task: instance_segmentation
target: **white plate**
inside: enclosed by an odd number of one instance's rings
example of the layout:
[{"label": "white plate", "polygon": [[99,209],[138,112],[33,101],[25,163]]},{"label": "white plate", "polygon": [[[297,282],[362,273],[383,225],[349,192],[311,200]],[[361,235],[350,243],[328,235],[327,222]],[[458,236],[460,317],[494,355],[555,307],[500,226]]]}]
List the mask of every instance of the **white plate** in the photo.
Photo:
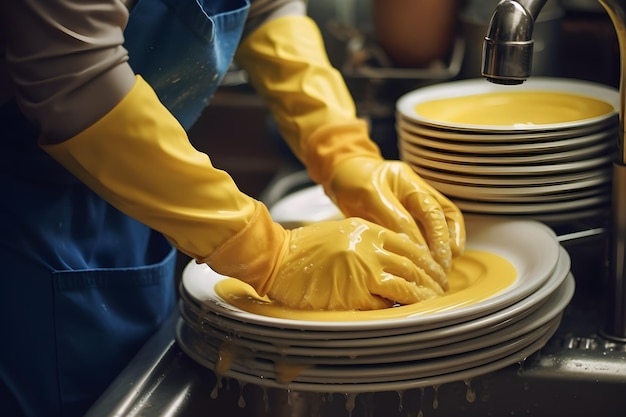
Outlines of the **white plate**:
[{"label": "white plate", "polygon": [[558,142],[599,135],[617,135],[618,116],[614,117],[602,122],[569,129],[563,129],[548,131],[520,132],[516,131],[496,132],[479,132],[439,128],[420,124],[406,118],[401,113],[396,113],[397,131],[407,132],[419,138],[435,140],[443,140],[451,145],[464,146],[470,145],[491,146],[503,146],[507,143],[511,146],[527,146],[533,144],[540,147],[549,147],[551,142]]},{"label": "white plate", "polygon": [[509,198],[522,200],[528,198],[544,198],[546,202],[555,199],[570,198],[570,196],[584,196],[591,192],[596,193],[602,193],[609,183],[606,178],[594,178],[583,181],[571,183],[542,185],[526,187],[492,187],[481,185],[467,185],[434,180],[428,178],[424,178],[428,183],[443,193],[460,197],[466,196],[499,199]]},{"label": "white plate", "polygon": [[553,175],[571,173],[596,169],[602,166],[606,166],[615,160],[615,153],[612,152],[586,159],[559,163],[526,165],[484,165],[457,163],[444,161],[437,161],[418,157],[400,149],[400,158],[406,162],[413,166],[422,167],[459,174],[482,175],[502,177],[505,176],[514,176]]},{"label": "white plate", "polygon": [[[569,129],[601,122],[614,117],[619,112],[619,93],[616,89],[596,83],[579,80],[561,78],[539,77],[533,77],[521,85],[515,87],[498,85],[482,79],[473,79],[448,82],[420,88],[404,95],[397,101],[396,110],[405,117],[424,125],[435,126],[458,130],[487,131],[498,132],[552,130]],[[586,96],[606,102],[613,107],[613,111],[601,116],[588,118],[569,122],[531,125],[526,124],[516,125],[490,125],[451,123],[424,117],[415,112],[415,105],[435,100],[484,94],[503,91],[509,92],[516,91],[529,91],[564,92]],[[576,104],[572,103],[572,111],[576,112]]]},{"label": "white plate", "polygon": [[317,222],[343,218],[341,211],[338,208],[325,193],[321,185],[314,185],[289,194],[278,201],[269,208],[271,217],[277,222],[287,227],[300,226]]},{"label": "white plate", "polygon": [[569,137],[565,139],[557,140],[530,142],[513,142],[504,140],[501,142],[496,142],[487,144],[471,141],[460,143],[437,138],[433,138],[416,134],[402,130],[397,130],[400,140],[404,143],[413,145],[442,152],[449,152],[461,154],[496,155],[531,155],[566,151],[594,145],[598,143],[616,141],[617,135],[615,128],[611,130],[588,135]]},{"label": "white plate", "polygon": [[528,215],[556,213],[587,209],[607,203],[611,200],[611,196],[608,192],[606,195],[600,195],[568,201],[559,201],[551,203],[530,203],[526,204],[501,202],[483,202],[466,200],[458,198],[450,198],[464,212],[488,215],[509,214],[523,214]]},{"label": "white plate", "polygon": [[554,152],[544,153],[516,154],[510,154],[506,155],[474,153],[474,154],[450,152],[428,148],[413,144],[405,140],[405,135],[399,134],[400,141],[398,146],[403,152],[407,152],[418,158],[469,165],[473,164],[480,165],[535,165],[549,163],[559,163],[577,161],[606,153],[615,149],[617,144],[617,141],[605,141],[596,143],[588,146]]},{"label": "white plate", "polygon": [[415,165],[411,165],[417,174],[427,179],[432,179],[452,183],[474,186],[518,187],[521,186],[543,186],[568,183],[576,183],[589,180],[601,178],[608,181],[611,178],[612,166],[607,166],[592,170],[561,174],[551,175],[536,175],[505,177],[477,175],[466,175],[453,173],[426,168]]},{"label": "white plate", "polygon": [[[530,314],[520,314],[486,327],[484,321],[478,329],[474,329],[471,322],[459,327],[456,334],[448,337],[425,337],[424,332],[369,338],[378,344],[354,346],[349,339],[347,344],[325,344],[321,341],[306,341],[295,339],[287,341],[255,336],[249,337],[239,334],[233,336],[232,329],[224,329],[202,325],[200,320],[185,314],[190,312],[187,308],[182,315],[186,323],[198,333],[208,337],[207,341],[220,344],[226,342],[242,351],[252,352],[256,358],[265,359],[277,362],[288,360],[292,363],[311,365],[327,364],[332,365],[348,364],[352,365],[415,361],[459,354],[490,347],[526,335],[554,318],[564,310],[573,296],[574,286],[572,281],[571,285],[561,286],[545,300],[538,304],[536,309],[530,310]],[[559,272],[561,277],[567,277],[569,270]]]},{"label": "white plate", "polygon": [[347,365],[342,366],[320,365],[302,370],[294,380],[296,382],[321,383],[332,381],[339,384],[372,383],[391,381],[399,381],[409,379],[431,377],[444,373],[464,370],[500,359],[510,355],[531,344],[544,335],[548,331],[555,331],[560,319],[560,314],[558,318],[520,337],[482,349],[461,354],[428,359],[388,364],[368,364],[364,366],[357,365],[353,366]]},{"label": "white plate", "polygon": [[[606,219],[610,214],[610,201],[606,203],[595,207],[591,207],[578,210],[550,213],[532,213],[528,214],[502,213],[490,213],[489,215],[500,217],[505,219],[534,220],[539,221],[555,228],[562,227],[566,227],[566,230],[571,230],[572,224],[579,222],[582,224],[590,223],[598,227],[603,227],[605,223],[601,219]],[[590,227],[581,226],[583,231]],[[480,211],[474,214],[482,214]],[[472,214],[470,211],[466,214]]]},{"label": "white plate", "polygon": [[591,220],[596,222],[601,218],[607,218],[610,214],[610,202],[600,206],[586,209],[562,212],[554,213],[546,213],[534,214],[529,216],[519,217],[524,218],[531,218],[545,223],[555,227],[561,225],[578,221],[586,221]]},{"label": "white plate", "polygon": [[[549,329],[554,326],[554,322],[550,321],[548,323],[538,327],[521,336],[471,352],[422,360],[397,361],[389,363],[358,364],[348,358],[334,365],[309,363],[300,363],[297,358],[288,357],[265,359],[248,350],[243,350],[229,344],[225,345],[233,358],[231,365],[231,370],[249,373],[260,377],[279,379],[280,375],[275,365],[287,365],[292,369],[297,369],[297,375],[293,375],[293,382],[322,383],[330,381],[335,384],[371,383],[411,379],[418,377],[428,377],[443,373],[462,370],[504,357],[532,343],[539,338]],[[192,328],[187,328],[183,337],[195,344],[203,352],[212,352],[206,358],[210,360],[218,357],[221,343],[196,332]]]},{"label": "white plate", "polygon": [[466,216],[467,248],[487,251],[501,256],[508,260],[518,271],[518,276],[515,282],[505,290],[481,302],[448,310],[438,311],[431,314],[416,315],[402,319],[358,320],[359,312],[354,312],[355,321],[328,321],[283,319],[259,315],[244,311],[230,304],[216,293],[215,286],[224,277],[211,270],[206,264],[197,264],[192,260],[183,271],[182,284],[193,299],[204,303],[207,309],[239,321],[272,327],[305,330],[365,330],[423,326],[423,328],[437,326],[444,322],[448,323],[464,321],[501,309],[518,301],[534,291],[546,281],[555,269],[559,258],[559,244],[553,231],[542,223],[531,221],[509,221],[497,218],[478,216]]},{"label": "white plate", "polygon": [[426,178],[424,179],[441,192],[446,193],[460,197],[467,196],[479,196],[487,198],[499,198],[503,199],[509,197],[513,198],[544,197],[549,201],[554,195],[558,200],[558,195],[582,195],[589,191],[603,192],[605,187],[610,183],[608,176],[585,179],[580,181],[550,184],[546,185],[544,184],[528,186],[491,186],[472,184],[472,185],[453,183]]},{"label": "white plate", "polygon": [[[468,380],[503,368],[523,360],[543,347],[557,330],[559,322],[555,320],[553,326],[534,342],[507,356],[489,361],[481,365],[469,366],[465,369],[457,371],[446,371],[430,377],[414,377],[400,381],[390,380],[385,382],[346,384],[330,384],[328,380],[321,383],[302,383],[298,382],[282,383],[273,378],[262,375],[252,375],[248,373],[230,369],[218,376],[232,378],[244,383],[251,383],[262,387],[305,392],[355,394],[369,392],[402,391],[413,388],[428,387],[452,382]],[[184,324],[179,322],[177,329],[177,338],[179,345],[184,352],[201,365],[214,370],[216,356],[211,357],[207,351],[199,352],[193,343],[186,343],[186,338],[183,334],[186,328]]]},{"label": "white plate", "polygon": [[190,319],[192,326],[202,322],[203,327],[217,328],[236,337],[243,337],[270,342],[283,349],[300,346],[338,348],[378,347],[382,345],[413,343],[422,346],[439,346],[442,342],[458,340],[466,335],[478,335],[492,327],[499,327],[508,322],[522,319],[544,303],[560,287],[570,271],[571,261],[566,249],[560,247],[558,264],[551,276],[535,291],[513,304],[488,314],[466,321],[447,323],[443,322],[438,325],[427,328],[421,325],[396,328],[348,331],[339,330],[319,331],[314,330],[284,329],[242,322],[205,309],[195,301],[187,297],[183,287],[182,296],[185,300],[180,309],[188,310],[185,316],[194,315]]},{"label": "white plate", "polygon": [[[480,202],[495,203],[505,203],[534,204],[570,201],[600,195],[606,195],[611,193],[611,187],[604,182],[599,185],[594,183],[593,187],[586,186],[579,189],[570,189],[570,184],[541,187],[537,187],[534,194],[531,187],[494,188],[473,186],[468,186],[453,184],[427,179],[425,180],[436,189],[452,199],[457,198]],[[553,189],[553,192],[545,192],[549,189]]]},{"label": "white plate", "polygon": [[[454,190],[443,183],[438,183],[435,181],[427,180],[428,183],[450,198],[455,199],[468,200],[474,202],[484,202],[490,204],[518,204],[522,207],[528,207],[528,205],[541,205],[539,212],[545,212],[545,208],[544,204],[560,204],[588,199],[595,197],[602,197],[601,201],[608,201],[605,196],[611,194],[611,187],[607,185],[603,187],[589,188],[570,192],[547,194],[530,195],[496,194],[474,192],[466,187],[459,187]],[[531,207],[535,210],[539,207]],[[560,209],[561,205],[556,207]],[[576,209],[581,208],[577,206]]]}]

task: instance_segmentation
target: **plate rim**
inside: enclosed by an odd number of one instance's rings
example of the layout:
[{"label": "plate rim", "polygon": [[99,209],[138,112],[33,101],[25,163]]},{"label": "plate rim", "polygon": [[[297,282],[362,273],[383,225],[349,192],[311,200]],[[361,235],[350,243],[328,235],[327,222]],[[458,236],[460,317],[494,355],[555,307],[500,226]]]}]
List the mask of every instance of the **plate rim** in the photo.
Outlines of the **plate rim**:
[{"label": "plate rim", "polygon": [[[322,344],[311,345],[310,340],[304,343],[299,339],[277,341],[271,338],[256,338],[238,335],[241,339],[234,337],[228,329],[221,329],[221,336],[215,336],[223,342],[227,340],[233,345],[247,349],[263,358],[268,360],[288,358],[299,363],[308,364],[317,360],[322,364],[340,363],[349,357],[351,364],[360,364],[385,363],[397,361],[422,360],[463,353],[481,349],[493,344],[498,344],[527,334],[550,321],[563,311],[572,298],[575,288],[575,283],[564,284],[566,279],[560,279],[561,284],[547,296],[539,299],[526,310],[522,310],[518,314],[530,311],[518,320],[511,312],[504,321],[500,313],[495,313],[495,317],[489,316],[486,327],[484,318],[473,321],[474,326],[468,331],[467,326],[457,325],[457,331],[444,337],[426,336],[419,331],[409,333],[370,338],[377,339],[382,343],[355,346],[351,343],[343,346],[328,347]],[[563,277],[567,277],[569,270],[560,271]],[[198,327],[185,320],[192,327]],[[202,327],[198,332],[204,332]]]},{"label": "plate rim", "polygon": [[[555,326],[534,342],[517,351],[503,358],[455,372],[450,372],[428,377],[410,379],[399,381],[372,383],[340,384],[328,384],[300,383],[280,383],[275,380],[234,371],[230,369],[218,376],[232,378],[242,383],[250,383],[268,388],[287,389],[295,391],[326,393],[357,394],[372,392],[380,392],[403,391],[409,389],[436,386],[446,383],[459,382],[473,378],[501,369],[525,359],[533,353],[541,349],[547,343],[557,330],[559,322],[555,318]],[[183,343],[178,342],[181,350],[201,365],[209,369],[215,368],[204,358],[199,356],[193,352]],[[176,331],[181,327],[180,321]],[[176,338],[179,339],[178,332]]]},{"label": "plate rim", "polygon": [[[184,270],[181,285],[185,286],[191,296],[206,304],[207,308],[242,321],[270,326],[311,330],[315,329],[322,330],[339,326],[343,330],[349,330],[415,326],[419,324],[434,323],[455,318],[468,320],[471,315],[483,313],[512,304],[535,290],[547,280],[557,267],[560,255],[560,245],[553,230],[541,222],[527,219],[503,219],[495,216],[465,215],[467,237],[466,249],[485,249],[485,245],[476,244],[474,233],[487,233],[486,227],[495,228],[506,228],[517,227],[524,230],[524,238],[530,241],[506,239],[501,230],[495,237],[502,237],[504,244],[518,245],[522,242],[529,244],[523,248],[530,250],[537,250],[541,253],[539,261],[548,257],[553,259],[545,265],[543,272],[528,283],[521,282],[522,277],[518,276],[514,283],[506,289],[480,302],[463,307],[435,312],[431,314],[410,316],[400,320],[394,319],[343,321],[324,321],[281,319],[253,314],[239,309],[222,299],[214,290],[215,285],[189,289],[194,284],[189,282],[194,272],[208,274],[218,279],[225,279],[205,264],[198,264],[193,260],[188,263]],[[519,254],[505,253],[502,246],[493,247],[493,245],[488,249],[496,254],[505,257]],[[524,266],[519,259],[508,259],[517,269],[519,274],[524,272]],[[537,236],[542,237],[545,247],[538,249]],[[478,223],[482,223],[483,229],[476,230]],[[534,231],[536,235],[532,239],[530,231]],[[533,262],[534,268],[539,264]]]},{"label": "plate rim", "polygon": [[477,78],[453,81],[422,87],[404,94],[396,102],[396,110],[408,119],[427,126],[443,127],[449,129],[486,132],[529,132],[551,130],[569,129],[601,122],[615,116],[619,112],[620,104],[619,92],[614,88],[601,84],[589,81],[570,78],[556,77],[532,77],[522,84],[515,87],[515,91],[538,90],[565,92],[588,96],[604,101],[613,107],[613,112],[604,115],[573,122],[569,122],[535,125],[474,125],[459,123],[445,123],[421,116],[414,112],[407,111],[417,104],[428,100],[459,97],[468,95],[468,89],[471,94],[481,94],[511,90],[511,86],[504,86],[492,83],[483,78]]},{"label": "plate rim", "polygon": [[[521,314],[530,309],[535,305],[545,301],[566,279],[571,266],[571,259],[565,247],[559,246],[559,259],[556,269],[543,285],[529,295],[510,305],[486,316],[477,321],[475,317],[471,317],[467,320],[454,320],[427,325],[409,326],[402,328],[402,334],[419,333],[421,338],[431,338],[438,334],[445,333],[447,337],[453,335],[470,326],[481,326],[490,325],[496,322],[509,319],[517,314]],[[362,346],[364,339],[369,339],[381,337],[387,338],[392,334],[397,335],[399,328],[394,327],[385,329],[367,330],[360,329],[349,331],[310,330],[306,331],[290,328],[284,329],[244,322],[225,316],[213,311],[205,310],[203,318],[209,322],[221,321],[225,322],[225,326],[242,333],[242,327],[254,330],[253,335],[263,334],[276,339],[282,339],[285,333],[296,332],[298,338],[308,340],[341,340],[347,338]]]}]

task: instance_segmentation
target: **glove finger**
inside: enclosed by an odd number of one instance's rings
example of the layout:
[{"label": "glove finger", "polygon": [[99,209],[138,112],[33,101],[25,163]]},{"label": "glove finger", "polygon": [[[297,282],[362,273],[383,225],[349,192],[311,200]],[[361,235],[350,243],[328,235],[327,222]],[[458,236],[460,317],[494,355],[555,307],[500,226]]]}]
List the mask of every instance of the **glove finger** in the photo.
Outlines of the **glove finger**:
[{"label": "glove finger", "polygon": [[381,200],[374,200],[363,206],[369,208],[366,210],[356,210],[352,206],[341,209],[353,216],[357,216],[368,220],[382,226],[395,232],[405,234],[416,243],[423,246],[428,245],[412,215],[394,196],[393,200],[386,198],[381,193],[377,197]]},{"label": "glove finger", "polygon": [[385,236],[384,247],[385,252],[380,254],[381,257],[380,262],[384,262],[384,270],[400,277],[406,277],[407,280],[419,283],[424,275],[434,280],[444,290],[448,290],[448,281],[446,273],[442,266],[433,257],[427,247],[418,245],[400,234],[390,232]]},{"label": "glove finger", "polygon": [[432,186],[425,181],[421,188],[433,197],[437,202],[442,213],[446,220],[447,230],[449,240],[448,243],[452,252],[453,256],[457,256],[463,253],[463,249],[465,246],[465,222],[463,218],[463,214],[456,204],[455,204],[448,198]]},{"label": "glove finger", "polygon": [[413,282],[410,282],[401,277],[395,276],[392,274],[384,274],[384,276],[377,280],[374,286],[370,291],[384,298],[403,305],[407,305],[416,303],[437,297],[441,294],[428,287],[423,286],[419,286]]},{"label": "glove finger", "polygon": [[466,238],[466,232],[463,214],[455,205],[451,203],[451,206],[444,206],[444,213],[447,222],[450,239],[450,246],[453,256],[458,256],[462,254],[464,249]]},{"label": "glove finger", "polygon": [[337,303],[335,305],[331,305],[331,310],[345,310],[349,311],[354,310],[360,311],[379,310],[393,307],[394,300],[374,293],[371,293],[369,297],[361,297],[357,299],[352,298],[352,293],[349,297],[344,297],[345,302]]},{"label": "glove finger", "polygon": [[387,259],[388,264],[384,269],[385,272],[414,283],[419,287],[423,287],[428,288],[440,295],[442,295],[444,291],[448,289],[448,284],[447,277],[443,272],[442,268],[434,261],[429,264],[433,266],[434,270],[429,273],[406,258],[393,254],[388,254]]},{"label": "glove finger", "polygon": [[[376,310],[390,307],[393,305],[391,301],[381,297],[371,291],[369,283],[362,277],[369,277],[377,275],[373,270],[365,266],[362,268],[356,265],[353,265],[331,271],[327,271],[326,275],[335,275],[335,279],[328,280],[320,279],[308,281],[306,290],[302,298],[306,301],[307,308],[315,310],[329,310],[333,311],[348,310]],[[352,279],[341,279],[346,277],[352,277]]]},{"label": "glove finger", "polygon": [[443,209],[437,200],[432,194],[421,192],[414,192],[409,195],[406,200],[406,204],[410,212],[420,225],[426,237],[431,253],[434,258],[446,271],[451,268],[452,258],[451,241],[448,226],[448,222]]},{"label": "glove finger", "polygon": [[453,202],[430,185],[426,183],[425,186],[430,190],[430,194],[434,196],[442,210],[446,220],[449,239],[449,245],[453,256],[458,256],[462,254],[465,244],[466,236],[466,232],[463,214],[459,208]]}]

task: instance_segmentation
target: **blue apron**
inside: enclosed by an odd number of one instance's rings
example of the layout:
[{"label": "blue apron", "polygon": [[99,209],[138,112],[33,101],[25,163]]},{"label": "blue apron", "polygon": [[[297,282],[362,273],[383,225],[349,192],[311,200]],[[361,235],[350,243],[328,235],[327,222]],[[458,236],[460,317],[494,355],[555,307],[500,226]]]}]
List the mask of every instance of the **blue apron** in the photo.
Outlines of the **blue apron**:
[{"label": "blue apron", "polygon": [[[174,309],[176,252],[161,235],[121,213],[101,199],[37,147],[38,132],[20,113],[14,101],[0,107],[0,187],[3,197],[0,201],[0,332],[4,341],[0,344],[0,416],[11,417],[17,408],[28,417],[78,416],[85,412]],[[190,128],[201,114],[227,70],[240,39],[249,6],[248,0],[140,0],[132,10],[125,33],[131,66],[153,86],[162,100],[186,128]]]}]

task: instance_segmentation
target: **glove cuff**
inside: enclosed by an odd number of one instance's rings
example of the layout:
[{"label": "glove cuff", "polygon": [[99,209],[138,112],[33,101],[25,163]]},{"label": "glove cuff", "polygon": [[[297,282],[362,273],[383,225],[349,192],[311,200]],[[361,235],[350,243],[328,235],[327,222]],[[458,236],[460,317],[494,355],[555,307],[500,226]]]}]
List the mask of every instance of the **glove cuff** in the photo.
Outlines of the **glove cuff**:
[{"label": "glove cuff", "polygon": [[256,202],[255,210],[246,227],[219,247],[208,257],[198,262],[206,262],[212,269],[221,274],[239,279],[251,285],[260,296],[265,296],[272,286],[276,274],[275,267],[280,264],[285,252],[290,233],[277,223],[273,221],[265,205]]}]

